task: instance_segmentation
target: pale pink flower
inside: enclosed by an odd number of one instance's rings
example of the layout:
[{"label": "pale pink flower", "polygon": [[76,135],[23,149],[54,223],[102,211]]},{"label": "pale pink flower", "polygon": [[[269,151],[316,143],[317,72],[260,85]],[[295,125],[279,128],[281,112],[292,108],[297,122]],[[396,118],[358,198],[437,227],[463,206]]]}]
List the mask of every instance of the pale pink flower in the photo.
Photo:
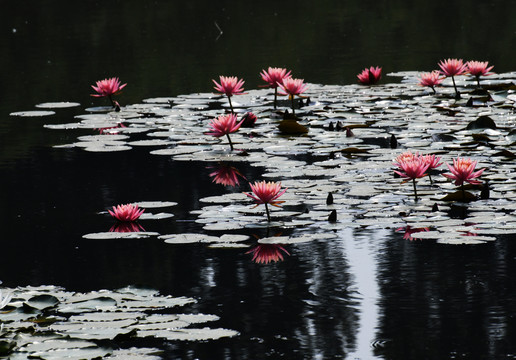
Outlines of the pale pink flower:
[{"label": "pale pink flower", "polygon": [[234,113],[233,106],[231,100],[231,96],[236,95],[243,94],[243,86],[244,82],[241,78],[240,80],[236,77],[219,76],[220,85],[216,81],[212,79],[212,80],[215,85],[214,89],[227,96],[232,113]]},{"label": "pale pink flower", "polygon": [[364,69],[361,73],[357,75],[359,82],[365,85],[370,85],[378,83],[381,78],[381,74],[382,68],[377,66],[377,67],[370,66],[372,67]]},{"label": "pale pink flower", "polygon": [[257,263],[267,264],[273,262],[283,261],[284,259],[282,252],[288,255],[290,255],[286,249],[282,246],[278,244],[258,244],[257,246],[246,252],[246,254],[253,254],[252,260]]},{"label": "pale pink flower", "polygon": [[146,210],[142,208],[139,210],[138,205],[128,204],[123,205],[113,206],[113,211],[108,210],[109,214],[114,217],[118,220],[122,222],[127,222],[136,221],[142,214]]},{"label": "pale pink flower", "polygon": [[464,64],[462,59],[452,59],[450,58],[445,60],[441,60],[438,65],[441,69],[440,73],[446,76],[447,77],[452,77],[458,75],[462,75],[466,73],[467,69],[467,68],[466,64]]},{"label": "pale pink flower", "polygon": [[273,88],[277,88],[280,84],[282,84],[284,79],[288,77],[290,77],[291,71],[287,71],[287,69],[281,68],[275,68],[269,67],[267,71],[266,70],[262,70],[261,74],[260,72],[261,77],[264,81],[268,83],[269,87]]},{"label": "pale pink flower", "polygon": [[233,145],[229,136],[229,134],[237,131],[241,127],[243,120],[237,123],[237,116],[232,113],[227,115],[222,115],[217,118],[211,120],[209,124],[210,132],[206,133],[207,135],[211,135],[215,137],[220,137],[226,135],[230,144],[231,150],[233,150]]},{"label": "pale pink flower", "polygon": [[435,90],[434,87],[440,85],[444,78],[440,78],[441,73],[439,71],[435,70],[429,73],[422,73],[420,74],[420,78],[419,85],[422,86],[430,87],[435,94]]},{"label": "pale pink flower", "polygon": [[291,100],[292,110],[293,114],[295,114],[294,96],[296,95],[300,96],[300,94],[306,91],[307,87],[303,79],[296,79],[289,77],[284,78],[281,84],[279,84],[280,94],[284,95],[288,95]]},{"label": "pale pink flower", "polygon": [[223,94],[229,97],[236,95],[243,94],[243,87],[242,87],[245,82],[241,79],[240,80],[236,77],[219,76],[220,85],[216,81],[212,79],[212,80],[215,85],[214,89]]},{"label": "pale pink flower", "polygon": [[472,61],[468,61],[466,64],[467,68],[467,72],[475,77],[477,81],[477,85],[480,86],[480,76],[487,76],[495,74],[489,71],[492,70],[494,66],[488,66],[488,62]]},{"label": "pale pink flower", "polygon": [[441,157],[438,157],[434,154],[431,154],[427,155],[421,155],[422,160],[429,165],[428,170],[436,169],[438,167],[443,164],[443,162],[439,162],[441,159]]},{"label": "pale pink flower", "polygon": [[289,77],[285,78],[284,78],[281,84],[279,84],[280,89],[280,93],[283,95],[288,95],[292,97],[296,95],[300,95],[301,93],[305,92],[307,88],[307,84],[304,84],[304,80],[302,79],[296,79]]},{"label": "pale pink flower", "polygon": [[456,98],[460,98],[460,94],[458,91],[454,78],[454,76],[458,75],[462,75],[466,73],[467,69],[466,63],[464,64],[462,59],[448,59],[442,60],[438,64],[441,69],[439,72],[447,77],[451,77],[454,87],[456,95]]},{"label": "pale pink flower", "polygon": [[417,195],[416,184],[415,180],[422,177],[426,176],[428,174],[424,173],[429,169],[429,164],[424,161],[423,158],[416,153],[411,159],[411,153],[405,153],[403,158],[398,157],[399,161],[394,164],[400,169],[393,171],[400,176],[405,179],[402,183],[412,180],[414,189],[415,201],[418,199]]},{"label": "pale pink flower", "polygon": [[476,185],[481,184],[482,182],[474,179],[479,177],[483,172],[486,169],[484,168],[477,171],[474,171],[478,161],[473,161],[468,158],[463,158],[457,157],[457,159],[453,159],[453,165],[446,163],[451,173],[443,173],[442,175],[450,179],[455,180],[455,185],[462,185],[466,182]]},{"label": "pale pink flower", "polygon": [[407,151],[397,156],[394,161],[394,165],[401,167],[400,163],[408,161],[411,161],[419,156],[416,152],[416,155],[409,151]]},{"label": "pale pink flower", "polygon": [[284,201],[277,201],[278,198],[286,192],[287,188],[281,190],[281,183],[275,182],[257,181],[253,184],[250,183],[252,193],[243,193],[255,200],[255,204],[265,204],[268,220],[270,223],[270,216],[267,204],[274,205],[272,206],[281,207],[278,205]]},{"label": "pale pink flower", "polygon": [[115,95],[119,93],[127,84],[120,85],[122,84],[117,77],[101,80],[96,82],[96,86],[92,85],[91,86],[98,94],[91,94],[91,96],[98,97],[103,97]]}]

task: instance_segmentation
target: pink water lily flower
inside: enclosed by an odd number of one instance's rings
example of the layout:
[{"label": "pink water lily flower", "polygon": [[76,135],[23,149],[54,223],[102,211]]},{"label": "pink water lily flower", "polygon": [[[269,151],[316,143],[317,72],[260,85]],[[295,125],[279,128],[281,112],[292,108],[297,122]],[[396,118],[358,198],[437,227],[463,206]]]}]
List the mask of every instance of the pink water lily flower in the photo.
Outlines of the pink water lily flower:
[{"label": "pink water lily flower", "polygon": [[292,104],[292,108],[293,114],[295,114],[294,97],[296,95],[300,96],[304,92],[305,92],[307,88],[307,84],[305,84],[303,79],[296,79],[289,77],[284,78],[281,84],[279,84],[280,94],[284,95],[288,95],[291,100]]},{"label": "pink water lily flower", "polygon": [[267,71],[263,69],[260,74],[262,79],[267,82],[269,87],[275,89],[274,98],[274,107],[276,110],[277,102],[277,90],[280,84],[282,84],[284,79],[290,77],[291,71],[287,71],[287,69],[281,68],[276,68],[269,67]]},{"label": "pink water lily flower", "polygon": [[489,71],[492,70],[494,66],[488,66],[488,62],[472,61],[468,61],[466,64],[467,69],[467,73],[471,74],[472,75],[476,77],[478,87],[480,87],[480,76],[487,76],[495,74]]},{"label": "pink water lily flower", "polygon": [[109,214],[114,217],[118,220],[122,222],[127,222],[136,221],[143,213],[146,210],[142,208],[139,209],[138,205],[128,204],[124,204],[126,205],[121,205],[113,206],[113,211],[108,210]]},{"label": "pink water lily flower", "polygon": [[377,67],[370,66],[372,67],[364,69],[361,73],[357,75],[357,77],[360,83],[366,85],[372,85],[378,83],[381,78],[381,74],[382,68],[377,66]]},{"label": "pink water lily flower", "polygon": [[440,85],[444,79],[440,77],[441,73],[439,71],[435,70],[429,73],[422,73],[420,74],[420,78],[419,85],[422,86],[430,87],[435,94],[436,92],[434,87]]},{"label": "pink water lily flower", "polygon": [[243,120],[237,123],[238,120],[235,114],[232,113],[227,115],[222,115],[217,118],[211,120],[209,124],[210,132],[205,133],[208,135],[211,135],[215,137],[220,137],[226,135],[227,138],[230,145],[231,150],[233,150],[233,145],[229,136],[229,134],[237,131],[241,127]]},{"label": "pink water lily flower", "polygon": [[450,58],[445,60],[441,60],[438,64],[440,68],[440,73],[447,77],[451,77],[454,87],[456,93],[456,97],[461,97],[457,89],[455,81],[454,76],[458,75],[462,75],[466,73],[467,69],[466,63],[464,64],[462,59],[452,59]]},{"label": "pink water lily flower", "polygon": [[455,185],[463,185],[464,182],[477,185],[483,183],[480,181],[474,179],[478,178],[482,174],[485,168],[481,169],[477,171],[474,171],[478,161],[473,161],[468,158],[463,158],[457,157],[457,159],[453,159],[453,165],[446,163],[451,173],[447,173],[441,174],[450,179],[455,180]]},{"label": "pink water lily flower", "polygon": [[246,252],[246,254],[253,254],[252,260],[257,263],[267,264],[271,262],[276,262],[284,260],[283,253],[290,255],[288,251],[282,246],[278,244],[258,244],[257,246]]},{"label": "pink water lily flower", "polygon": [[229,104],[230,104],[231,112],[234,113],[234,111],[231,100],[231,96],[243,94],[243,85],[245,81],[234,76],[230,77],[223,76],[219,76],[219,83],[212,79],[212,80],[215,85],[214,89],[221,93],[221,94],[225,94],[228,98]]},{"label": "pink water lily flower", "polygon": [[117,104],[119,110],[119,104],[113,100],[112,96],[120,93],[121,91],[127,84],[122,84],[117,77],[101,80],[96,82],[96,86],[92,85],[91,86],[98,94],[91,94],[91,96],[96,97],[108,97],[113,107],[117,108]]},{"label": "pink water lily flower", "polygon": [[262,204],[266,205],[265,206],[268,219],[270,223],[270,216],[268,208],[268,204],[278,207],[281,207],[277,204],[283,203],[283,201],[277,201],[278,198],[286,192],[287,188],[281,190],[281,182],[276,182],[256,181],[254,184],[250,183],[252,193],[243,193],[254,200],[257,205]]},{"label": "pink water lily flower", "polygon": [[422,177],[427,176],[426,172],[428,169],[430,164],[424,161],[422,157],[417,154],[410,158],[410,154],[406,154],[405,159],[394,163],[400,169],[393,171],[402,177],[406,180],[402,182],[406,182],[412,180],[414,189],[415,201],[418,200],[415,180]]}]

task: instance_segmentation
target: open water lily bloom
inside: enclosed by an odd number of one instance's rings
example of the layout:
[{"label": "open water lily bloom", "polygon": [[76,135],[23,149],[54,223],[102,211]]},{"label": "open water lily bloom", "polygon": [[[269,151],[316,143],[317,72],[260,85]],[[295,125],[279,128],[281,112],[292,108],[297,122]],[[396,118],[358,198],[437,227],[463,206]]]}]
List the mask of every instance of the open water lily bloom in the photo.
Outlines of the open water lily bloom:
[{"label": "open water lily bloom", "polygon": [[263,204],[265,205],[268,220],[270,223],[270,214],[268,208],[268,204],[278,207],[281,207],[278,205],[284,201],[278,201],[277,199],[286,192],[287,188],[281,190],[281,182],[276,182],[256,181],[254,184],[250,183],[252,193],[244,193],[249,197],[255,200],[256,205]]},{"label": "open water lily bloom", "polygon": [[430,87],[434,93],[436,92],[434,88],[436,86],[440,85],[444,79],[444,78],[439,77],[442,75],[439,71],[435,70],[433,71],[428,73],[424,73],[420,74],[420,78],[419,82],[419,86]]},{"label": "open water lily bloom", "polygon": [[280,94],[284,95],[288,95],[292,102],[292,110],[295,115],[294,97],[296,95],[301,96],[299,95],[305,92],[307,88],[307,84],[305,84],[303,79],[296,79],[289,77],[284,78],[281,84],[279,84]]},{"label": "open water lily bloom", "polygon": [[243,94],[243,85],[245,81],[236,77],[232,76],[219,76],[219,83],[212,79],[212,80],[215,85],[214,89],[223,94],[229,97],[236,95]]},{"label": "open water lily bloom", "polygon": [[372,85],[378,83],[381,78],[381,74],[382,68],[377,66],[377,67],[370,66],[372,67],[364,69],[361,73],[357,75],[359,82],[365,85]]},{"label": "open water lily bloom", "polygon": [[92,88],[98,93],[96,94],[91,94],[91,96],[98,97],[109,97],[117,94],[128,84],[122,84],[117,77],[101,80],[96,82],[96,86],[92,84]]},{"label": "open water lily bloom", "polygon": [[286,249],[282,246],[278,244],[258,244],[257,246],[246,252],[246,254],[253,254],[252,260],[257,263],[267,264],[273,262],[283,261],[284,259],[283,253],[290,255]]},{"label": "open water lily bloom", "polygon": [[275,89],[274,94],[274,107],[276,110],[277,102],[277,94],[279,85],[282,84],[284,79],[290,77],[291,71],[287,71],[286,69],[282,68],[275,68],[269,67],[267,71],[263,69],[260,74],[262,79],[267,82],[269,87]]},{"label": "open water lily bloom", "polygon": [[143,213],[146,210],[137,206],[139,205],[127,204],[121,205],[113,206],[113,211],[108,210],[109,214],[114,217],[118,220],[122,222],[127,222],[136,221]]},{"label": "open water lily bloom", "polygon": [[415,200],[416,202],[418,198],[417,195],[416,184],[415,180],[422,177],[427,176],[426,172],[429,168],[429,164],[424,161],[422,157],[416,154],[412,159],[408,158],[404,160],[396,162],[395,165],[398,166],[399,170],[394,170],[394,172],[401,176],[401,177],[405,179],[403,182],[408,182],[406,181],[412,180],[413,184]]},{"label": "open water lily bloom", "polygon": [[235,114],[232,113],[227,115],[222,115],[217,118],[211,120],[209,124],[210,131],[205,134],[210,135],[216,137],[220,137],[226,135],[232,151],[233,149],[233,145],[229,136],[229,134],[237,131],[241,126],[244,120],[237,123],[238,119]]},{"label": "open water lily bloom", "polygon": [[477,161],[474,161],[468,158],[463,158],[459,157],[453,160],[453,165],[446,163],[451,173],[447,173],[441,174],[450,179],[455,180],[455,185],[462,185],[466,182],[476,185],[483,183],[476,179],[482,174],[485,168],[475,171],[475,168],[477,164]]},{"label": "open water lily bloom", "polygon": [[461,97],[457,89],[455,81],[453,76],[462,75],[467,72],[467,68],[466,64],[464,64],[462,59],[454,59],[448,58],[450,59],[443,60],[439,62],[440,73],[447,77],[451,77],[454,87],[457,99]]},{"label": "open water lily bloom", "polygon": [[475,77],[477,81],[477,85],[480,86],[480,76],[487,76],[495,74],[491,72],[490,72],[493,68],[495,66],[489,66],[488,62],[472,61],[468,61],[466,64],[467,68],[467,72],[471,75],[476,76]]}]

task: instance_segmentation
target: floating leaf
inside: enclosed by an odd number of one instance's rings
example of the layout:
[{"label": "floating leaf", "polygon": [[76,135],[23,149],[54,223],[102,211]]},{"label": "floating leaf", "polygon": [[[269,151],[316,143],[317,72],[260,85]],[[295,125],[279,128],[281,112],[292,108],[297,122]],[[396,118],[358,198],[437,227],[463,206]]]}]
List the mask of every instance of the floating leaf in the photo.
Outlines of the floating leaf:
[{"label": "floating leaf", "polygon": [[283,120],[279,122],[278,129],[279,129],[281,133],[288,135],[296,135],[308,133],[308,128],[303,125],[299,124],[296,120],[288,119],[287,120]]}]

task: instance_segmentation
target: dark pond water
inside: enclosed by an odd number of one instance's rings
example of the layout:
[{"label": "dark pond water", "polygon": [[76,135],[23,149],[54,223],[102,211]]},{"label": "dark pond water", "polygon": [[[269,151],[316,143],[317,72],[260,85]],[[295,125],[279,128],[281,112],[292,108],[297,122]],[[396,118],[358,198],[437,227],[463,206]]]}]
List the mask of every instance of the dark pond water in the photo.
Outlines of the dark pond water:
[{"label": "dark pond water", "polygon": [[[223,193],[222,187],[211,182],[206,164],[199,162],[176,162],[165,156],[150,156],[147,148],[117,153],[94,153],[51,146],[74,142],[77,136],[94,131],[56,131],[43,128],[43,123],[69,123],[86,108],[103,102],[89,96],[94,81],[117,75],[128,86],[118,98],[123,105],[139,102],[146,98],[212,91],[211,79],[221,74],[244,77],[247,89],[258,87],[260,70],[269,66],[289,67],[297,76],[315,84],[354,84],[358,72],[368,65],[381,65],[386,71],[433,70],[440,59],[452,57],[490,61],[498,72],[515,71],[516,4],[504,1],[364,1],[286,2],[148,1],[71,2],[57,1],[8,3],[0,14],[0,41],[3,46],[0,107],[0,165],[2,244],[0,279],[5,287],[54,284],[72,291],[115,289],[130,285],[156,289],[162,294],[193,297],[199,301],[186,311],[220,315],[217,326],[238,331],[237,337],[205,342],[151,342],[172,359],[504,359],[516,357],[516,284],[513,275],[516,270],[515,236],[480,245],[448,246],[429,241],[408,241],[392,230],[339,230],[338,239],[285,246],[290,254],[283,261],[267,265],[254,264],[246,249],[214,249],[202,244],[170,245],[156,239],[85,240],[82,234],[108,231],[114,222],[99,213],[115,204],[147,200],[174,201],[173,219],[144,221],[145,230],[166,234],[203,231],[190,211],[200,208],[200,198]],[[54,101],[76,101],[81,108],[63,109],[50,118],[9,117],[9,112],[33,110],[36,104]],[[240,170],[250,179],[260,176],[262,169],[243,166]]]}]

